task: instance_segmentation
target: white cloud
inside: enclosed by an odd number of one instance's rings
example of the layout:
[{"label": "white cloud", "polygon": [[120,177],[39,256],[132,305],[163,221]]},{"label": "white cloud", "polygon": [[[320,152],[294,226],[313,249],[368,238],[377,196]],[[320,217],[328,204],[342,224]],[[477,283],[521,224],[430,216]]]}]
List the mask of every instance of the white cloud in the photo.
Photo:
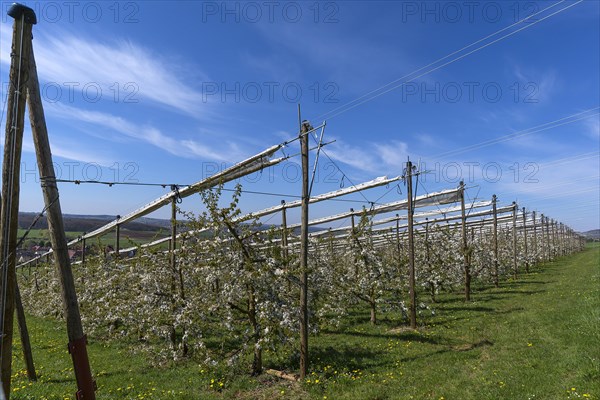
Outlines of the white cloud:
[{"label": "white cloud", "polygon": [[[63,143],[60,139],[53,137],[51,139],[51,149],[53,157],[58,157],[76,161],[80,161],[86,163],[92,163],[107,167],[114,164],[114,159],[102,155],[95,149],[90,149],[86,147],[77,146],[76,144],[71,141],[67,144]],[[29,126],[25,128],[23,140],[23,151],[35,153],[35,148]]]},{"label": "white cloud", "polygon": [[[159,105],[166,106],[198,118],[210,118],[213,113],[210,109],[210,105],[203,101],[201,93],[188,85],[179,66],[133,42],[123,40],[104,43],[76,36],[70,33],[53,31],[53,37],[48,37],[41,33],[35,33],[34,48],[39,77],[41,81],[58,85],[68,93],[69,85],[79,91],[87,85],[99,86],[107,98],[112,98],[118,93],[118,100],[123,101],[127,95],[129,99],[148,100]],[[12,30],[4,23],[0,26],[1,50],[1,64],[10,66],[10,47]],[[203,75],[196,70],[194,74]],[[117,88],[116,83],[120,92],[116,92]]]},{"label": "white cloud", "polygon": [[371,173],[379,173],[384,172],[393,175],[400,175],[406,163],[408,154],[408,147],[406,143],[399,141],[391,141],[388,143],[373,143],[361,146],[355,146],[344,142],[344,141],[337,139],[335,143],[331,145],[332,149],[326,148],[327,153],[334,159],[359,170]]},{"label": "white cloud", "polygon": [[519,102],[525,102],[529,104],[534,103],[548,102],[555,95],[559,89],[559,81],[554,70],[538,71],[531,68],[524,68],[519,66],[515,66],[513,72],[517,78],[519,91],[514,95],[518,95]]},{"label": "white cloud", "polygon": [[235,144],[229,143],[225,143],[220,150],[217,150],[197,142],[191,139],[176,139],[165,134],[159,129],[150,125],[139,125],[118,116],[102,112],[85,110],[60,104],[51,104],[50,107],[54,116],[70,120],[74,120],[95,125],[104,127],[125,135],[130,138],[147,143],[174,155],[190,158],[206,159],[222,161],[229,161],[242,157],[240,150]]},{"label": "white cloud", "polygon": [[589,119],[585,121],[585,128],[584,133],[589,137],[594,140],[600,140],[600,118],[592,118],[594,119]]}]

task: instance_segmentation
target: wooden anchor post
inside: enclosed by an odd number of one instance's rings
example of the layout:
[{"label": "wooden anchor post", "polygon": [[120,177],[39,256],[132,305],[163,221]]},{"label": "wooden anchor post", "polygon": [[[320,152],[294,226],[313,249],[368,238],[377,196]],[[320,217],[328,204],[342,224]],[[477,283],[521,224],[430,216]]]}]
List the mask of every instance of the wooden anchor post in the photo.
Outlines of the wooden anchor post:
[{"label": "wooden anchor post", "polygon": [[[27,86],[27,102],[31,126],[45,205],[47,209],[47,220],[54,257],[55,266],[60,279],[64,310],[67,324],[68,348],[72,358],[78,389],[75,396],[79,400],[95,400],[95,383],[92,377],[86,346],[86,336],[84,335],[68,250],[55,174],[50,147],[33,50],[29,43],[29,60]],[[20,5],[14,5],[18,13],[24,13],[29,12],[35,15],[31,9]],[[31,34],[26,38],[31,44]]]}]

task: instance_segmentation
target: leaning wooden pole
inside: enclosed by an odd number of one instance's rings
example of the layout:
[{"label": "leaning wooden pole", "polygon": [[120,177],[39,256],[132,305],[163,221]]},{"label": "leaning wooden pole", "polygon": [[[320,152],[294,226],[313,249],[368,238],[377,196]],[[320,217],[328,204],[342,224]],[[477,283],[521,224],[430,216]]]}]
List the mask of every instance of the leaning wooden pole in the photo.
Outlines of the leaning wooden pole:
[{"label": "leaning wooden pole", "polygon": [[300,379],[303,380],[308,374],[309,359],[308,348],[308,243],[308,227],[309,215],[308,211],[309,199],[309,149],[308,136],[312,126],[306,121],[301,123],[300,137],[301,151],[302,177],[301,220],[301,229],[300,238],[301,242],[300,255]]},{"label": "leaning wooden pole", "polygon": [[63,301],[64,313],[67,322],[68,348],[72,358],[78,388],[76,399],[95,400],[95,384],[93,380],[89,363],[86,345],[86,337],[83,330],[75,287],[69,256],[56,180],[41,97],[33,50],[30,49],[29,76],[27,82],[27,102],[29,109],[29,116],[39,171],[42,183],[42,189],[45,205],[47,209],[47,220],[57,273],[60,279]]},{"label": "leaning wooden pole", "polygon": [[7,103],[7,111],[3,165],[2,170],[2,193],[0,219],[2,225],[0,231],[1,270],[0,277],[0,378],[6,398],[10,397],[11,387],[13,326],[15,305],[16,275],[15,269],[18,222],[20,165],[26,99],[24,90],[28,77],[28,65],[32,36],[32,25],[36,23],[36,16],[32,9],[22,6],[14,6],[9,9],[8,14],[15,19],[13,26],[13,34]]},{"label": "leaning wooden pole", "polygon": [[405,181],[407,188],[407,201],[408,207],[407,211],[408,223],[407,231],[408,235],[408,256],[409,278],[409,298],[410,296],[409,311],[410,327],[415,330],[417,326],[417,314],[416,310],[417,306],[416,302],[415,277],[414,246],[413,218],[414,218],[413,190],[412,183],[412,171],[413,167],[411,161],[408,161],[406,165]]},{"label": "leaning wooden pole", "polygon": [[18,324],[20,335],[21,343],[23,350],[23,355],[29,381],[37,381],[37,376],[34,364],[27,324],[19,288],[18,283],[15,288],[15,304]]}]

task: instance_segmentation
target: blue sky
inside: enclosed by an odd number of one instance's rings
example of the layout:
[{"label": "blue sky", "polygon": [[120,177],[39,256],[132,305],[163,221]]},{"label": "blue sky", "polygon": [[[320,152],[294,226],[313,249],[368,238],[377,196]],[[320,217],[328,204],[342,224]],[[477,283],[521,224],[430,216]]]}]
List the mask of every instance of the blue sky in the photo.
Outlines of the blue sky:
[{"label": "blue sky", "polygon": [[[399,176],[408,157],[427,171],[416,190],[421,194],[455,186],[462,177],[470,187],[469,198],[490,199],[495,192],[502,203],[518,202],[521,207],[542,212],[581,231],[600,227],[600,59],[600,9],[598,1],[379,2],[375,1],[271,2],[150,1],[110,2],[23,2],[36,10],[39,22],[34,28],[34,47],[57,174],[62,179],[97,179],[123,182],[192,183],[221,168],[294,136],[297,131],[297,103],[301,104],[302,116],[317,125],[326,120],[325,140],[336,140],[324,149],[333,162],[322,154],[314,189],[315,195],[384,175]],[[63,183],[60,187],[63,213],[124,215],[167,191],[159,187],[79,185]],[[298,157],[241,181],[245,190],[300,195]],[[39,211],[43,205],[29,128],[24,139],[21,202],[22,211]],[[407,195],[402,185],[350,196],[357,203],[327,202],[312,207],[313,218],[362,206],[361,201],[391,202]],[[0,40],[2,101],[6,98],[12,23],[5,11],[11,2],[2,2]],[[241,205],[245,212],[269,206],[291,197],[244,194]],[[198,197],[185,199],[183,208],[201,210]],[[285,150],[288,155],[299,151],[295,145]],[[164,209],[154,215],[163,218],[170,212]],[[524,23],[517,21],[539,12]]]}]

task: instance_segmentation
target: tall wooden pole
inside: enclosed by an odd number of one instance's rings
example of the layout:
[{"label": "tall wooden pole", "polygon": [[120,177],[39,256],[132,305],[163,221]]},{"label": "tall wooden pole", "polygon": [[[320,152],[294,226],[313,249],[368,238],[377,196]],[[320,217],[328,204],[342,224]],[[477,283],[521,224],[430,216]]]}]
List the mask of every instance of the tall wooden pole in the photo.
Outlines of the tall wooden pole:
[{"label": "tall wooden pole", "polygon": [[560,235],[561,253],[564,255],[568,254],[566,247],[566,242],[565,225],[562,223],[560,223]]},{"label": "tall wooden pole", "polygon": [[528,249],[527,234],[526,210],[525,207],[522,208],[523,228],[524,252],[525,266],[526,273],[529,273]]},{"label": "tall wooden pole", "polygon": [[[85,258],[86,244],[86,240],[84,237],[82,240],[82,248],[81,246],[82,251],[81,258],[81,262],[82,266],[85,265]],[[85,236],[85,233],[84,234]]]},{"label": "tall wooden pole", "polygon": [[532,212],[533,228],[533,247],[534,261],[536,264],[538,260],[538,256],[537,235],[537,229],[536,216],[536,212],[534,211]]},{"label": "tall wooden pole", "polygon": [[75,375],[78,387],[77,399],[95,400],[95,383],[92,378],[86,346],[87,341],[83,331],[73,275],[69,257],[58,191],[43,108],[33,50],[30,50],[29,76],[27,82],[27,102],[29,109],[29,116],[40,176],[42,180],[42,189],[45,205],[47,209],[47,220],[54,257],[55,266],[60,279],[69,342],[68,346],[73,362]]},{"label": "tall wooden pole", "polygon": [[499,271],[498,248],[498,235],[497,212],[497,197],[495,194],[492,196],[493,218],[493,245],[494,259],[493,263],[494,267],[494,283],[495,287],[499,287]]},{"label": "tall wooden pole", "polygon": [[178,197],[173,197],[171,204],[171,228],[170,249],[170,261],[172,273],[174,277],[178,282],[179,290],[179,294],[181,299],[185,299],[185,293],[183,273],[182,269],[177,267],[176,249],[177,247],[177,205]]},{"label": "tall wooden pole", "polygon": [[[116,259],[118,259],[120,256],[119,250],[120,248],[120,225],[117,221],[117,223],[115,227],[115,245],[114,254]],[[120,219],[120,216],[117,216],[117,220]]]},{"label": "tall wooden pole", "polygon": [[542,249],[541,254],[542,252],[542,260],[543,262],[547,261],[547,241],[545,237],[545,219],[544,214],[541,214],[540,218],[541,226],[541,232],[542,238],[541,236],[542,243],[541,247]]},{"label": "tall wooden pole", "polygon": [[2,226],[0,233],[0,333],[1,337],[0,346],[0,377],[6,397],[9,398],[11,391],[12,357],[13,327],[15,304],[16,276],[15,269],[19,203],[20,164],[24,122],[26,97],[24,89],[28,78],[28,65],[32,35],[32,25],[36,23],[35,13],[29,8],[21,6],[20,10],[11,7],[8,14],[15,19],[13,26],[13,34],[7,103],[7,111],[3,165],[2,170],[2,193],[0,218]]},{"label": "tall wooden pole", "polygon": [[550,244],[550,217],[546,217],[546,248],[548,249],[548,253],[547,257],[548,261],[552,260],[552,247]]},{"label": "tall wooden pole", "polygon": [[[399,219],[399,214],[396,214],[396,230],[395,228],[396,234],[396,245],[398,257],[398,261],[400,262],[401,247],[400,240],[400,228],[399,223],[400,217]],[[398,265],[399,271],[401,271],[401,266],[400,264]]]},{"label": "tall wooden pole", "polygon": [[176,200],[174,197],[171,203],[171,236],[169,242],[169,246],[170,266],[174,281],[175,280],[176,272],[176,255],[175,257],[176,241],[177,231],[176,226],[177,222],[176,215]]},{"label": "tall wooden pole", "polygon": [[553,253],[554,257],[558,256],[559,252],[557,248],[557,243],[558,229],[556,225],[557,223],[553,218],[552,223],[552,243]]},{"label": "tall wooden pole", "polygon": [[[282,210],[282,253],[284,270],[287,274],[289,271],[289,258],[288,237],[287,218],[285,204],[285,200],[281,200]],[[291,280],[288,280],[288,290],[291,296],[292,283]]]},{"label": "tall wooden pole", "polygon": [[516,202],[513,202],[512,229],[512,237],[513,259],[513,272],[515,280],[518,275],[517,250],[517,234],[516,230],[517,228],[516,224],[517,220],[517,206]]},{"label": "tall wooden pole", "polygon": [[284,261],[284,266],[287,268],[289,254],[288,243],[287,220],[286,210],[285,205],[285,200],[281,200],[282,210],[282,254]]},{"label": "tall wooden pole", "polygon": [[408,237],[408,251],[409,273],[409,295],[410,299],[409,310],[410,326],[412,329],[416,329],[417,323],[416,319],[417,317],[416,311],[417,303],[416,305],[415,274],[414,251],[414,238],[413,225],[414,209],[413,198],[412,175],[412,169],[413,167],[411,161],[408,161],[406,165],[406,170],[405,179],[407,187],[408,212],[408,225],[407,229]]},{"label": "tall wooden pole", "polygon": [[428,218],[425,218],[425,261],[428,268],[430,268],[430,252],[429,233],[429,223]]},{"label": "tall wooden pole", "polygon": [[309,122],[305,121],[301,123],[300,137],[301,151],[302,175],[301,223],[300,267],[300,379],[303,380],[307,376],[309,364],[308,343],[308,250],[309,190],[309,153],[308,132],[312,129]]},{"label": "tall wooden pole", "polygon": [[[351,244],[351,248],[355,249],[356,247],[360,247],[360,243],[357,230],[356,230],[354,210],[353,208],[350,208],[351,218],[351,235],[352,239]],[[359,270],[359,265],[355,261],[354,266],[355,276],[358,276]]]},{"label": "tall wooden pole", "polygon": [[470,301],[471,290],[471,282],[470,259],[468,244],[467,239],[466,223],[465,196],[465,189],[464,182],[461,180],[460,185],[461,216],[462,247],[464,270],[465,298],[466,301]]}]

